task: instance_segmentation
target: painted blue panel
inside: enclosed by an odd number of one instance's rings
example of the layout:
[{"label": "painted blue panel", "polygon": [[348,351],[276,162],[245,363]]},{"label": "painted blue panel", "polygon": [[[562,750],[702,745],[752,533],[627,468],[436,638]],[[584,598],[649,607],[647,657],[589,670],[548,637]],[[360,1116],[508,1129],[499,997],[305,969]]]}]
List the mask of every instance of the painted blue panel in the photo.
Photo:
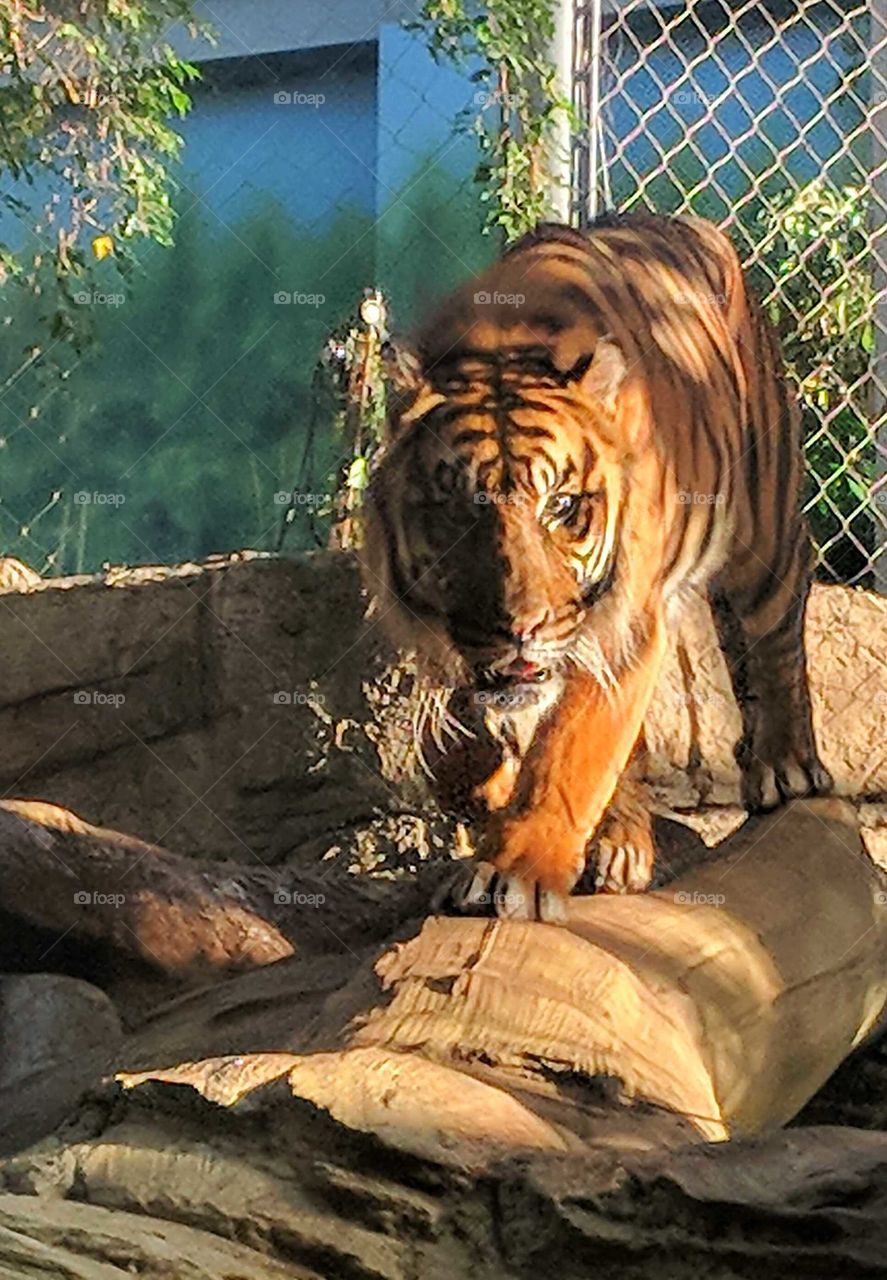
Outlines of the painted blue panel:
[{"label": "painted blue panel", "polygon": [[261,201],[273,201],[298,221],[311,224],[345,206],[372,212],[376,196],[375,155],[376,148],[375,69],[371,63],[334,60],[325,68],[266,77],[264,83],[245,85],[227,84],[223,89],[196,89],[193,110],[180,127],[185,143],[183,178],[202,195],[207,205],[227,220],[251,210]]},{"label": "painted blue panel", "polygon": [[391,299],[394,326],[403,329],[418,321],[443,293],[490,261],[498,251],[499,237],[482,232],[488,208],[472,178],[479,157],[474,137],[453,127],[467,109],[474,118],[480,110],[478,86],[450,64],[433,60],[420,36],[389,23],[380,29],[378,130],[379,186],[376,238],[378,283]]},{"label": "painted blue panel", "polygon": [[435,62],[421,37],[394,24],[387,24],[380,27],[378,122],[379,173],[383,191],[396,192],[414,178],[417,164],[429,162],[458,175],[470,174],[476,163],[476,148],[471,137],[453,137],[452,123],[463,109],[477,110],[474,100],[477,89],[463,73],[446,62]]}]

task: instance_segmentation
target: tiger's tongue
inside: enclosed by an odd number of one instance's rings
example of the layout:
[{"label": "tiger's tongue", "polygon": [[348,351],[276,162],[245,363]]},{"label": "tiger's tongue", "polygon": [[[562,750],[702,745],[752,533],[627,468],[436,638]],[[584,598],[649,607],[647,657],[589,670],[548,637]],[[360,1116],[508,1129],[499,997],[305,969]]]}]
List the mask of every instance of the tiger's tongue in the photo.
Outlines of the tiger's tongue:
[{"label": "tiger's tongue", "polygon": [[537,665],[524,658],[519,658],[505,667],[500,669],[496,674],[501,678],[509,679],[532,678],[537,675],[540,669]]}]

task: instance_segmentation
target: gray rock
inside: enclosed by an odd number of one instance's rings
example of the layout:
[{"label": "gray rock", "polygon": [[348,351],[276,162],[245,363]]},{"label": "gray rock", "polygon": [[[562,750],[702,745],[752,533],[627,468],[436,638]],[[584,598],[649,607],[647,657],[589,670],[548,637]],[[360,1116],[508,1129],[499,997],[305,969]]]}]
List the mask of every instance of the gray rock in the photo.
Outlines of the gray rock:
[{"label": "gray rock", "polygon": [[97,1086],[112,1067],[122,1038],[120,1022],[112,1003],[102,991],[80,980],[51,974],[0,976],[0,1153],[7,1153],[33,1142],[57,1127],[74,1109],[84,1093]]}]

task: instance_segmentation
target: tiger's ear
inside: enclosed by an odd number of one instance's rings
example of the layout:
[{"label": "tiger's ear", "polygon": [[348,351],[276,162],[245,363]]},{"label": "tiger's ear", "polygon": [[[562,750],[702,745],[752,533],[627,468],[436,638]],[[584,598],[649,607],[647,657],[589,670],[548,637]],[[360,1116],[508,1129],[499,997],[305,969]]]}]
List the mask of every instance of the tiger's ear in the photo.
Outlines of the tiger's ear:
[{"label": "tiger's ear", "polygon": [[397,435],[402,417],[414,404],[422,392],[428,388],[428,383],[419,353],[404,341],[388,339],[383,343],[380,352],[385,378],[387,405],[388,433],[391,438]]},{"label": "tiger's ear", "polygon": [[615,408],[617,397],[628,371],[624,353],[611,335],[604,335],[598,339],[593,355],[580,361],[574,367],[576,383],[584,395],[601,403],[611,413]]}]

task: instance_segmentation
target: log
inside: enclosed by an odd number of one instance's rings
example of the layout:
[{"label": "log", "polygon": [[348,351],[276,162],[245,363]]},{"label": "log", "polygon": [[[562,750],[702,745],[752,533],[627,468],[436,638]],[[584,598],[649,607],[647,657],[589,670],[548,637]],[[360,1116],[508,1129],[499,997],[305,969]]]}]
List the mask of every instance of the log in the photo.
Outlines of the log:
[{"label": "log", "polygon": [[566,1152],[612,1143],[651,1146],[765,1133],[789,1121],[843,1060],[873,1030],[887,1003],[887,903],[882,877],[864,854],[853,807],[840,800],[810,800],[748,824],[707,861],[664,889],[633,897],[573,898],[566,927],[481,919],[427,918],[330,990],[328,969],[313,969],[314,999],[305,1004],[307,962],[288,962],[178,1005],[129,1043],[120,1079],[130,1088],[155,1081],[191,1086],[216,1103],[257,1105],[283,1088],[353,1129],[369,1131],[411,1154],[472,1167],[521,1151]]},{"label": "log", "polygon": [[[161,975],[191,983],[224,978],[230,973],[258,968],[295,953],[349,953],[354,960],[363,947],[387,939],[406,919],[425,912],[437,885],[453,868],[446,858],[422,868],[423,874],[397,882],[350,874],[342,862],[312,871],[191,858],[114,830],[95,826],[59,806],[31,800],[1,800],[0,809],[0,925],[7,924],[11,937],[0,944],[0,970],[5,959],[13,968],[23,940],[14,927],[18,920],[41,931],[34,959],[45,958],[61,938],[106,944],[119,957],[131,957]],[[657,818],[656,831],[664,875],[698,859],[705,846],[685,825]]]},{"label": "log", "polygon": [[89,824],[64,808],[38,801],[0,800],[0,898],[5,914],[56,934],[100,941],[166,975],[196,981],[261,967],[298,951],[340,951],[386,937],[405,915],[419,910],[425,897],[416,884],[393,896],[385,883],[355,877],[189,859],[126,834]]},{"label": "log", "polygon": [[[131,1041],[120,1065],[129,1085],[155,1078],[192,1085],[228,1105],[285,1078],[289,1090],[352,1127],[384,1133],[387,1140],[436,1159],[487,1160],[493,1151],[574,1149],[605,1140],[650,1145],[760,1133],[787,1122],[875,1025],[887,1002],[887,914],[882,877],[863,852],[854,808],[836,799],[798,803],[745,826],[709,859],[664,888],[636,897],[573,898],[567,928],[482,919],[416,918],[428,895],[423,885],[327,884],[333,918],[297,912],[295,922],[274,895],[282,873],[192,862],[126,836],[95,828],[54,807],[17,801],[0,804],[0,891],[6,904],[45,926],[87,929],[171,972],[194,972],[198,964],[259,968],[286,955],[291,960],[180,1002]],[[76,904],[77,884],[107,885],[127,869],[138,884],[117,907]],[[378,939],[396,931],[399,940],[378,953]],[[310,940],[295,956],[299,931]]]}]

